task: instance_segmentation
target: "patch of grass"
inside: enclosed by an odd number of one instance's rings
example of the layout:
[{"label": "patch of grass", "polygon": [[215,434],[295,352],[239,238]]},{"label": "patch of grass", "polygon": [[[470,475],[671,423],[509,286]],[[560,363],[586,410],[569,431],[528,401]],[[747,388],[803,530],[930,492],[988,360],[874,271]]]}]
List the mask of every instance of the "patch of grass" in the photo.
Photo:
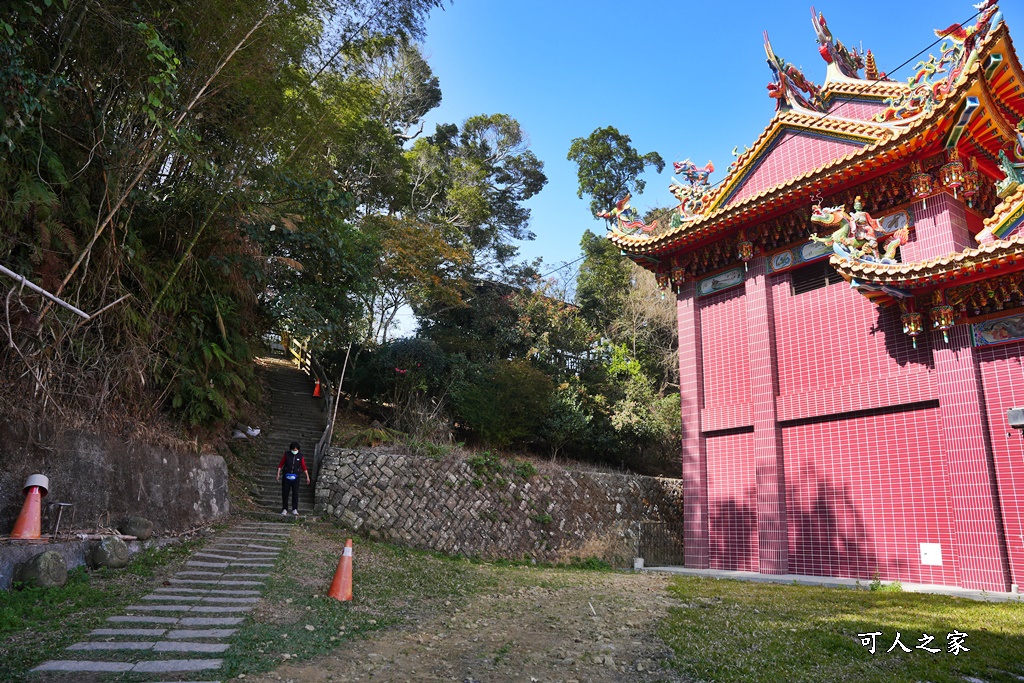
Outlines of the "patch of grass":
[{"label": "patch of grass", "polygon": [[500,664],[503,660],[507,659],[509,654],[512,650],[514,643],[510,642],[502,645],[496,652],[492,662],[496,665]]},{"label": "patch of grass", "polygon": [[14,683],[28,680],[28,670],[46,660],[66,658],[65,647],[84,638],[89,630],[101,627],[107,617],[117,613],[125,606],[152,589],[151,577],[187,555],[204,541],[198,540],[145,550],[135,555],[127,568],[120,570],[105,569],[90,571],[80,567],[70,571],[68,581],[63,587],[50,589],[32,588],[10,591],[0,591],[0,639],[3,655],[0,659],[0,679],[6,683]]},{"label": "patch of grass", "polygon": [[613,566],[608,562],[595,557],[585,558],[574,557],[568,563],[556,566],[562,568],[578,570],[595,571],[614,571]]},{"label": "patch of grass", "polygon": [[512,466],[512,472],[517,475],[525,479],[528,479],[536,475],[538,471],[535,465],[529,461],[524,461],[516,460]]},{"label": "patch of grass", "polygon": [[877,571],[873,574],[873,578],[869,585],[869,590],[873,591],[892,592],[902,592],[903,588],[901,582],[896,581],[886,584],[882,582]]},{"label": "patch of grass", "polygon": [[502,465],[498,457],[493,454],[489,451],[481,451],[467,458],[466,462],[477,475],[488,480],[490,480],[502,472]]},{"label": "patch of grass", "polygon": [[[682,576],[674,581],[669,591],[686,605],[672,610],[660,634],[676,653],[676,666],[690,678],[723,682],[784,681],[788,683],[855,682],[859,683],[921,681],[936,683],[961,683],[968,675],[991,683],[1017,681],[1024,673],[1024,604],[983,602],[932,595],[753,583]],[[968,634],[964,641],[969,650],[956,655],[949,652],[947,635],[956,631]],[[862,642],[862,635],[877,632],[874,655]],[[909,652],[893,646],[897,633]],[[920,644],[941,650],[935,654],[917,648]],[[922,640],[926,634],[935,638],[929,645]]]},{"label": "patch of grass", "polygon": [[422,440],[418,440],[413,438],[407,438],[405,444],[411,454],[430,458],[436,461],[440,461],[451,454],[464,445],[461,442],[454,445]]},{"label": "patch of grass", "polygon": [[304,660],[321,655],[343,646],[345,642],[405,621],[414,610],[430,610],[431,606],[447,602],[459,603],[483,588],[484,582],[471,563],[463,559],[451,558],[435,553],[417,551],[363,539],[355,539],[353,567],[353,601],[341,602],[325,597],[349,532],[327,524],[311,526],[301,524],[294,529],[288,546],[279,559],[265,588],[260,606],[242,626],[225,658],[224,668],[218,675],[224,679],[267,672],[288,660]]},{"label": "patch of grass", "polygon": [[545,513],[536,513],[531,515],[531,519],[537,523],[543,525],[547,525],[553,523],[553,518],[549,513],[543,512]]},{"label": "patch of grass", "polygon": [[352,448],[363,447],[372,447],[384,444],[403,441],[405,437],[404,433],[384,426],[379,421],[373,421],[369,427],[346,433],[341,440],[344,447]]}]

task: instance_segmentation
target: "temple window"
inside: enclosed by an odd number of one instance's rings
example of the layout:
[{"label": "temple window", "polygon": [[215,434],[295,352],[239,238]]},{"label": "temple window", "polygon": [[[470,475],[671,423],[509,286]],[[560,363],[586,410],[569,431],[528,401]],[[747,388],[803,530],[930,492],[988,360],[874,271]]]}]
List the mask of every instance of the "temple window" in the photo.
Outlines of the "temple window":
[{"label": "temple window", "polygon": [[794,296],[837,283],[844,280],[827,260],[821,260],[814,263],[792,271],[791,278],[792,293]]}]

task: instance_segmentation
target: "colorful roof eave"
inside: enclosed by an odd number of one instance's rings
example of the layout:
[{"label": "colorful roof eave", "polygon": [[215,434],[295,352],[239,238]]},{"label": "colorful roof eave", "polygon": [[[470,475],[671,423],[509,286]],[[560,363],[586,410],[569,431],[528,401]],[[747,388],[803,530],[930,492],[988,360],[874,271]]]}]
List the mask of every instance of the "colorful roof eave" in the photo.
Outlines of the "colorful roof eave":
[{"label": "colorful roof eave", "polygon": [[855,262],[833,255],[830,262],[847,281],[854,280],[864,283],[894,286],[905,290],[928,289],[955,282],[959,284],[989,278],[996,274],[1004,274],[1024,269],[1024,234],[1018,234],[1004,240],[997,240],[985,245],[942,257],[920,262],[908,263],[884,264],[859,261]]},{"label": "colorful roof eave", "polygon": [[[927,148],[943,137],[958,109],[973,86],[990,52],[1004,37],[1008,42],[1011,68],[1019,71],[1006,26],[1004,23],[990,34],[979,48],[979,57],[950,94],[935,108],[916,117],[888,127],[889,135],[814,170],[758,193],[735,204],[720,208],[674,230],[651,237],[626,235],[610,232],[607,237],[629,255],[652,256],[712,241],[716,234],[738,227],[744,222],[771,214],[780,214],[815,195],[837,188],[855,176],[865,180],[882,173],[891,162],[911,155]],[[754,148],[744,156],[752,155],[785,124],[785,113],[775,117],[756,142]],[[715,199],[730,184],[728,175]],[[868,122],[858,122],[876,130],[882,127]],[[743,173],[742,166],[733,173]]]}]

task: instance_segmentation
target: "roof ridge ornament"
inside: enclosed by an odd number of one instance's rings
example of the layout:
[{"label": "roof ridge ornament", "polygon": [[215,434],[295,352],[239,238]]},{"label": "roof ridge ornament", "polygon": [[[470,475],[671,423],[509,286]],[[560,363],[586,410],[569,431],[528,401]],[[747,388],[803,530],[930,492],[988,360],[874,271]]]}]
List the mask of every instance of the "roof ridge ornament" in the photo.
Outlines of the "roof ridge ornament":
[{"label": "roof ridge ornament", "polygon": [[767,31],[764,31],[764,45],[768,64],[773,73],[774,82],[767,85],[770,97],[777,100],[776,108],[777,112],[787,111],[796,108],[819,113],[827,113],[822,101],[819,87],[814,83],[806,78],[801,70],[776,55],[771,46]]},{"label": "roof ridge ornament", "polygon": [[887,108],[875,115],[875,122],[887,122],[911,118],[930,111],[944,100],[964,75],[968,73],[977,59],[979,44],[1004,20],[998,6],[998,0],[985,0],[973,7],[979,10],[978,18],[975,24],[966,28],[957,23],[934,31],[939,38],[950,38],[950,44],[944,41],[940,46],[941,58],[937,60],[934,55],[917,63],[914,75],[908,78],[909,90],[887,100]]},{"label": "roof ridge ornament", "polygon": [[627,192],[623,198],[619,200],[611,210],[596,214],[596,217],[604,219],[611,223],[611,230],[626,235],[635,235],[651,233],[657,226],[657,221],[647,224],[642,221],[637,210],[629,204],[631,193]]},{"label": "roof ridge ornament", "polygon": [[[829,71],[834,67],[845,77],[855,79],[862,79],[858,72],[865,67],[864,59],[856,48],[851,51],[833,36],[822,13],[815,13],[815,9],[812,5],[811,9],[813,25],[819,45],[819,52],[826,63],[830,66]],[[826,77],[826,83],[832,79]]]},{"label": "roof ridge ornament", "polygon": [[711,187],[709,179],[710,174],[715,170],[711,160],[703,167],[699,169],[689,158],[682,162],[674,162],[673,167],[674,172],[683,176],[687,184],[682,184],[674,178],[669,187],[670,192],[680,201],[676,211],[671,218],[670,227],[674,229],[686,222],[696,219],[710,208],[710,193]]}]

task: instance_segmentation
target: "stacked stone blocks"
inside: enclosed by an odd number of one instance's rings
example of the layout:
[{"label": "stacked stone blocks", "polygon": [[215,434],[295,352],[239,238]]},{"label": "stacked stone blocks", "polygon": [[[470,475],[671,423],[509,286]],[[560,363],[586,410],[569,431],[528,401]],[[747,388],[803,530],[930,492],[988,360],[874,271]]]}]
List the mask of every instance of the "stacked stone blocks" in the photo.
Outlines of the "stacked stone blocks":
[{"label": "stacked stone blocks", "polygon": [[423,549],[489,559],[533,559],[546,562],[566,562],[576,558],[599,558],[620,566],[628,566],[636,555],[641,522],[660,521],[672,528],[682,529],[682,486],[679,480],[603,473],[562,471],[523,478],[507,466],[494,476],[483,476],[468,463],[452,457],[441,460],[387,452],[332,449],[323,460],[316,488],[314,510],[368,536]]}]

